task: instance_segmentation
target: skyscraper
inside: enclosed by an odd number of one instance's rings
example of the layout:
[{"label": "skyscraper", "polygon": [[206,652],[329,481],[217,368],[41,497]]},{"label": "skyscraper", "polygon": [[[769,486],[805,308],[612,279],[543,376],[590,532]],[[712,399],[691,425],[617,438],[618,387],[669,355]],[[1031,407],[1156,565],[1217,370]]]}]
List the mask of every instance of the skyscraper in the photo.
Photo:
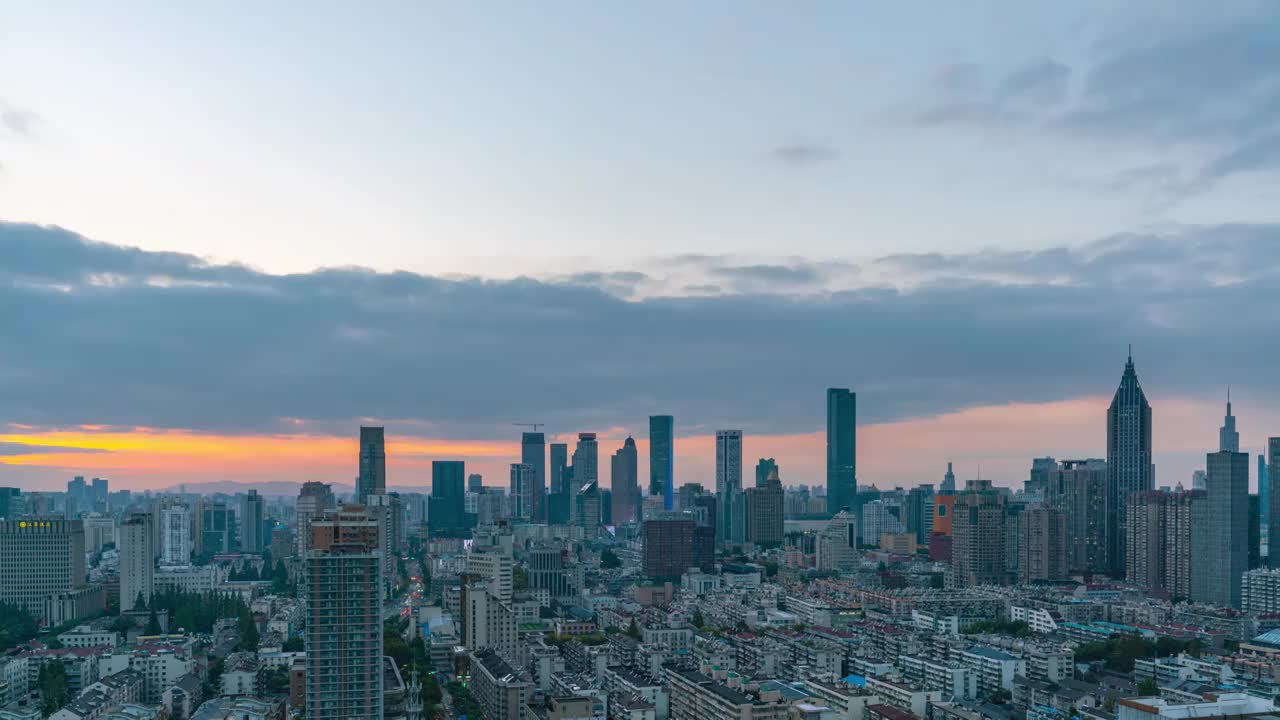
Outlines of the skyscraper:
[{"label": "skyscraper", "polygon": [[564,489],[564,472],[568,462],[567,443],[552,443],[549,447],[549,469],[548,480],[550,493],[562,493]]},{"label": "skyscraper", "polygon": [[1172,493],[1152,490],[1132,494],[1129,498],[1126,549],[1128,556],[1125,561],[1127,582],[1151,592],[1164,589],[1165,583],[1167,509]]},{"label": "skyscraper", "polygon": [[1226,408],[1226,413],[1223,424],[1220,428],[1219,439],[1220,442],[1219,451],[1235,452],[1239,452],[1239,434],[1236,428],[1236,419],[1233,415],[1229,389],[1228,388]]},{"label": "skyscraper", "polygon": [[334,504],[334,497],[329,485],[312,481],[304,484],[295,502],[297,550],[298,557],[305,559],[310,539],[309,523],[312,519],[321,515],[333,508]]},{"label": "skyscraper", "polygon": [[191,510],[189,506],[177,502],[166,504],[160,511],[160,518],[162,542],[161,555],[161,563],[169,565],[190,565],[193,547],[192,534]]},{"label": "skyscraper", "polygon": [[350,718],[379,718],[383,716],[383,638],[381,593],[383,581],[383,559],[380,540],[381,524],[362,506],[347,506],[310,522],[311,537],[304,563],[309,586],[306,607],[306,716],[313,720],[346,720]]},{"label": "skyscraper", "polygon": [[512,463],[510,467],[510,492],[512,503],[512,517],[528,521],[534,519],[534,513],[536,486],[536,470],[532,465],[525,463]]},{"label": "skyscraper", "polygon": [[454,537],[464,537],[470,525],[465,513],[465,465],[463,461],[449,461],[437,460],[432,462],[432,491],[429,503],[428,520],[433,536]]},{"label": "skyscraper", "polygon": [[384,427],[361,426],[360,432],[359,471],[357,479],[357,500],[363,503],[368,495],[386,493]]},{"label": "skyscraper", "polygon": [[1268,492],[1268,564],[1272,567],[1280,567],[1280,437],[1268,438],[1266,454],[1268,466],[1267,478]]},{"label": "skyscraper", "polygon": [[905,518],[905,530],[916,535],[917,543],[922,546],[927,544],[933,529],[934,501],[933,485],[929,484],[924,484],[913,488],[908,492],[904,501],[903,511]]},{"label": "skyscraper", "polygon": [[1107,500],[1106,535],[1108,539],[1108,557],[1113,571],[1122,571],[1125,557],[1125,543],[1127,498],[1134,492],[1154,489],[1154,468],[1152,462],[1152,410],[1138,381],[1131,354],[1127,360],[1121,381],[1107,412]]},{"label": "skyscraper", "polygon": [[585,536],[589,538],[598,536],[602,525],[601,495],[599,486],[597,481],[592,481],[579,489],[574,499],[574,513],[575,523],[585,529]]},{"label": "skyscraper", "polygon": [[0,601],[23,608],[34,617],[46,619],[47,601],[51,595],[86,588],[85,539],[82,521],[58,516],[29,516],[0,522]]},{"label": "skyscraper", "polygon": [[1205,514],[1203,523],[1204,541],[1192,545],[1192,600],[1221,606],[1240,607],[1241,578],[1248,569],[1249,455],[1224,449],[1207,455]]},{"label": "skyscraper", "polygon": [[939,494],[949,494],[956,492],[956,481],[952,462],[947,462],[947,469],[939,489]]},{"label": "skyscraper", "polygon": [[638,454],[634,439],[628,435],[625,441],[623,447],[616,451],[611,459],[612,519],[614,524],[619,526],[637,521],[639,517],[641,499],[638,484]]},{"label": "skyscraper", "polygon": [[748,541],[766,548],[781,546],[784,534],[784,491],[775,464],[763,485],[746,490],[748,519],[747,530]]},{"label": "skyscraper", "polygon": [[1072,570],[1101,573],[1124,561],[1110,561],[1108,554],[1110,545],[1107,534],[1109,516],[1107,486],[1109,475],[1106,462],[1100,459],[1064,460],[1058,468],[1048,472],[1044,503],[1063,512],[1067,519],[1068,564]]},{"label": "skyscraper", "polygon": [[742,430],[716,430],[716,486],[717,496],[720,506],[720,541],[726,543],[745,540],[744,515],[745,503],[740,497],[742,493]]},{"label": "skyscraper", "polygon": [[241,500],[241,513],[240,517],[241,545],[242,551],[249,553],[260,553],[264,546],[263,537],[264,515],[264,501],[255,489],[250,489],[247,494]]},{"label": "skyscraper", "polygon": [[1058,464],[1053,457],[1034,458],[1030,473],[1029,478],[1024,484],[1024,491],[1027,496],[1043,498],[1048,484],[1048,474],[1058,468]]},{"label": "skyscraper", "polygon": [[955,497],[952,518],[952,540],[951,585],[955,587],[967,587],[1004,584],[1006,580],[1005,522],[1006,510],[1006,498],[993,490],[965,490]]},{"label": "skyscraper", "polygon": [[826,393],[827,427],[826,447],[827,451],[827,475],[826,490],[828,515],[833,515],[843,508],[852,508],[857,488],[856,481],[856,394],[845,388],[829,388]]},{"label": "skyscraper", "polygon": [[120,552],[119,569],[120,591],[120,609],[124,611],[138,609],[139,603],[150,607],[154,586],[154,557],[152,516],[148,514],[136,514],[120,522]]},{"label": "skyscraper", "polygon": [[760,458],[755,469],[755,487],[764,487],[770,476],[778,472],[778,466],[776,462],[773,458]]},{"label": "skyscraper", "polygon": [[1066,550],[1067,538],[1067,524],[1065,514],[1051,507],[1038,505],[1025,510],[1021,516],[1018,570],[1019,582],[1027,582],[1065,579],[1069,576]]},{"label": "skyscraper", "polygon": [[577,510],[578,506],[577,497],[581,489],[592,483],[598,482],[598,445],[596,433],[579,433],[572,459],[572,472],[566,475],[567,479],[565,488],[569,505],[571,523],[578,523]]},{"label": "skyscraper", "polygon": [[526,432],[522,434],[521,449],[521,463],[532,467],[534,475],[530,492],[531,504],[529,508],[528,517],[535,522],[541,521],[545,518],[546,474],[547,465],[545,435],[539,432]]},{"label": "skyscraper", "polygon": [[673,415],[656,415],[649,418],[650,445],[650,472],[649,495],[662,495],[664,509],[670,512],[673,508],[674,489],[673,482],[674,424]]}]

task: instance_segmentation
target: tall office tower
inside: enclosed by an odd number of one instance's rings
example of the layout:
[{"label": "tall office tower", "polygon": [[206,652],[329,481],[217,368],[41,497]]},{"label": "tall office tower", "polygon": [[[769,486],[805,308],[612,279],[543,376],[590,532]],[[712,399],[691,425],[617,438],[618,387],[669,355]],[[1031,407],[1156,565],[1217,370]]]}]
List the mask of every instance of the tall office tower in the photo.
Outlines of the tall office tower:
[{"label": "tall office tower", "polygon": [[904,503],[904,523],[906,531],[915,535],[918,544],[927,545],[933,527],[934,495],[932,484],[923,484],[908,491]]},{"label": "tall office tower", "polygon": [[81,510],[85,509],[86,482],[83,476],[77,476],[67,483],[67,488],[65,496],[65,501],[66,515],[73,518],[77,516]]},{"label": "tall office tower", "polygon": [[1165,546],[1164,571],[1164,587],[1174,599],[1190,599],[1193,593],[1194,577],[1192,557],[1195,548],[1206,542],[1207,490],[1192,490],[1172,493],[1166,502],[1164,542]]},{"label": "tall office tower", "polygon": [[641,510],[641,500],[638,482],[638,453],[634,439],[628,436],[624,442],[623,447],[616,451],[611,459],[612,519],[614,524],[619,526],[638,521]]},{"label": "tall office tower", "polygon": [[315,481],[303,484],[295,503],[297,553],[300,558],[305,558],[310,538],[309,524],[312,519],[325,513],[334,507],[334,497],[329,485]]},{"label": "tall office tower", "polygon": [[860,536],[863,543],[869,545],[878,545],[882,534],[895,534],[903,531],[898,518],[892,511],[897,509],[891,506],[883,500],[878,499],[866,503],[862,506],[859,515]]},{"label": "tall office tower", "polygon": [[532,548],[528,554],[528,572],[530,589],[546,589],[552,598],[558,600],[573,595],[566,564],[565,551],[557,547],[541,546]]},{"label": "tall office tower", "polygon": [[432,535],[438,537],[464,537],[470,525],[465,513],[465,466],[463,461],[445,461],[437,460],[432,462],[432,493],[429,502],[429,522]]},{"label": "tall office tower", "polygon": [[1270,481],[1266,461],[1266,456],[1265,452],[1257,456],[1257,468],[1259,503],[1261,513],[1260,522],[1260,548],[1265,547],[1269,548],[1271,515],[1270,490]]},{"label": "tall office tower", "polygon": [[109,492],[109,483],[107,479],[94,477],[92,480],[91,486],[93,495],[96,502],[104,505],[108,502]]},{"label": "tall office tower", "polygon": [[1044,498],[1049,479],[1049,474],[1059,468],[1055,458],[1050,457],[1034,458],[1031,468],[1029,478],[1024,484],[1024,493],[1029,497]]},{"label": "tall office tower", "polygon": [[1206,493],[1204,520],[1204,542],[1195,542],[1192,547],[1192,600],[1221,606],[1238,608],[1240,604],[1241,577],[1248,568],[1248,494],[1249,458],[1247,454],[1226,450],[1207,454]]},{"label": "tall office tower", "polygon": [[1198,490],[1204,490],[1207,488],[1206,479],[1206,474],[1204,470],[1196,470],[1192,472],[1191,485],[1191,489]]},{"label": "tall office tower", "polygon": [[86,588],[86,577],[83,526],[81,520],[70,520],[60,516],[26,516],[21,519],[0,521],[0,602],[19,606],[36,618],[50,620],[46,615],[46,602],[52,595]]},{"label": "tall office tower", "polygon": [[745,536],[740,525],[738,496],[742,493],[742,430],[716,430],[716,490],[720,505],[720,541],[726,543],[745,540]]},{"label": "tall office tower", "polygon": [[220,554],[229,553],[238,549],[239,535],[237,531],[237,523],[234,511],[221,501],[215,501],[208,498],[201,498],[198,505],[198,526],[195,539],[197,555],[207,558]]},{"label": "tall office tower", "polygon": [[817,569],[823,571],[838,571],[851,569],[857,566],[859,560],[858,545],[858,524],[856,515],[849,510],[842,510],[831,519],[826,527],[819,532],[815,542],[815,561]]},{"label": "tall office tower", "polygon": [[1167,509],[1173,494],[1165,492],[1152,490],[1132,494],[1129,499],[1126,547],[1126,578],[1129,583],[1151,592],[1164,590],[1166,583],[1166,540],[1168,520]]},{"label": "tall office tower", "polygon": [[241,500],[240,526],[241,532],[241,551],[248,553],[260,553],[264,547],[263,536],[263,529],[265,513],[264,500],[255,489],[250,489],[247,494]]},{"label": "tall office tower", "polygon": [[579,433],[578,440],[572,459],[572,471],[566,482],[566,489],[570,505],[570,520],[577,523],[575,499],[582,488],[598,480],[598,445],[595,433]]},{"label": "tall office tower", "polygon": [[778,472],[778,466],[776,462],[773,458],[760,458],[755,469],[755,488],[764,487],[770,476],[770,475]]},{"label": "tall office tower", "polygon": [[691,568],[699,568],[711,572],[712,567],[706,565],[705,554],[697,551],[696,536],[698,525],[689,513],[671,513],[644,520],[642,527],[642,572],[646,578],[654,580],[677,580]]},{"label": "tall office tower", "polygon": [[1268,490],[1268,562],[1271,567],[1280,567],[1280,437],[1268,438],[1266,454],[1268,466],[1267,478]]},{"label": "tall office tower", "polygon": [[827,437],[826,441],[827,457],[826,466],[827,478],[826,482],[827,514],[832,516],[842,509],[852,508],[857,488],[856,479],[856,394],[845,388],[828,388],[826,392]]},{"label": "tall office tower", "polygon": [[1123,561],[1111,562],[1107,553],[1111,545],[1107,538],[1109,512],[1107,487],[1109,474],[1106,462],[1100,459],[1064,460],[1058,469],[1049,472],[1045,503],[1063,512],[1068,520],[1068,561],[1072,570],[1088,572],[1105,572]]},{"label": "tall office tower", "polygon": [[193,547],[191,507],[178,503],[164,505],[160,512],[160,520],[162,541],[161,558],[162,564],[177,566],[190,565]]},{"label": "tall office tower", "polygon": [[542,432],[524,432],[521,439],[521,463],[531,466],[534,473],[531,495],[531,501],[528,516],[533,522],[542,522],[545,518],[545,505],[547,470],[547,458],[545,436]]},{"label": "tall office tower", "polygon": [[1005,567],[1006,575],[1011,581],[1016,582],[1020,575],[1020,563],[1024,559],[1022,546],[1026,519],[1024,513],[1028,507],[1027,503],[1007,501],[1004,528],[1005,552]]},{"label": "tall office tower", "polygon": [[674,504],[674,423],[673,416],[667,415],[649,416],[650,456],[650,472],[649,495],[663,497],[663,506],[666,511],[672,511]]},{"label": "tall office tower", "polygon": [[467,476],[467,492],[473,493],[482,492],[483,490],[483,478],[481,474],[477,473],[472,473]]},{"label": "tall office tower", "polygon": [[361,426],[360,432],[359,471],[357,479],[357,501],[363,503],[368,495],[385,493],[386,483],[384,427]]},{"label": "tall office tower", "polygon": [[552,443],[549,447],[549,467],[548,480],[550,493],[561,493],[564,489],[564,471],[567,466],[568,458],[567,443]]},{"label": "tall office tower", "polygon": [[119,580],[120,584],[120,607],[122,611],[138,609],[140,603],[145,607],[150,607],[154,586],[154,557],[152,516],[148,514],[136,514],[120,522]]},{"label": "tall office tower", "polygon": [[954,588],[1004,584],[1006,580],[1005,526],[1006,500],[1004,496],[992,490],[966,490],[955,497],[952,518],[952,558],[950,568],[951,584]]},{"label": "tall office tower", "polygon": [[696,498],[705,494],[705,489],[700,483],[685,483],[678,488],[676,503],[680,510],[689,510],[694,506],[694,502]]},{"label": "tall office tower", "polygon": [[20,489],[9,487],[0,487],[0,519],[7,519],[22,514],[24,504]]},{"label": "tall office tower", "polygon": [[1261,557],[1261,501],[1258,494],[1249,494],[1248,499],[1248,513],[1247,566],[1250,570],[1262,566]]},{"label": "tall office tower", "polygon": [[766,548],[778,547],[782,543],[784,531],[784,491],[775,464],[770,470],[770,474],[763,485],[746,490],[748,519],[747,527],[748,541]]},{"label": "tall office tower", "polygon": [[514,561],[510,548],[500,546],[489,548],[477,548],[473,546],[466,556],[466,573],[482,579],[493,594],[504,603],[509,603],[513,600],[514,586]]},{"label": "tall office tower", "polygon": [[536,489],[536,471],[534,467],[526,463],[512,463],[510,467],[510,493],[512,504],[511,514],[513,518],[529,521],[534,519],[534,509]]},{"label": "tall office tower", "polygon": [[351,718],[381,718],[383,714],[383,646],[382,608],[383,562],[378,521],[369,514],[369,509],[353,504],[310,520],[311,536],[305,561],[305,574],[309,586],[306,607],[306,716],[312,720],[347,720]]},{"label": "tall office tower", "polygon": [[939,494],[953,494],[956,490],[956,481],[952,462],[947,462],[947,469],[939,489]]},{"label": "tall office tower", "polygon": [[600,489],[597,481],[593,481],[580,488],[574,499],[574,512],[575,524],[583,528],[587,539],[598,536],[602,526],[602,510]]},{"label": "tall office tower", "polygon": [[505,659],[515,660],[518,653],[518,636],[516,618],[509,604],[503,601],[489,589],[488,582],[464,584],[463,591],[463,639],[467,649],[473,652],[485,649],[492,649]]},{"label": "tall office tower", "polygon": [[1223,425],[1220,427],[1219,438],[1219,451],[1235,452],[1239,452],[1239,434],[1236,428],[1236,420],[1232,413],[1232,407],[1230,399],[1230,392],[1228,388],[1226,408],[1226,412]]},{"label": "tall office tower", "polygon": [[1126,528],[1125,515],[1129,494],[1154,489],[1154,467],[1152,461],[1152,410],[1138,381],[1131,354],[1126,363],[1122,378],[1107,412],[1107,462],[1106,535],[1108,539],[1107,555],[1113,571],[1122,573],[1126,553],[1124,544]]},{"label": "tall office tower", "polygon": [[1036,505],[1021,512],[1018,576],[1020,582],[1061,580],[1069,577],[1067,558],[1067,522],[1064,513],[1051,507]]},{"label": "tall office tower", "polygon": [[688,510],[681,512],[690,512],[699,526],[711,528],[714,540],[718,542],[720,536],[719,525],[721,521],[719,517],[721,510],[718,497],[710,494],[700,494],[693,499]]}]

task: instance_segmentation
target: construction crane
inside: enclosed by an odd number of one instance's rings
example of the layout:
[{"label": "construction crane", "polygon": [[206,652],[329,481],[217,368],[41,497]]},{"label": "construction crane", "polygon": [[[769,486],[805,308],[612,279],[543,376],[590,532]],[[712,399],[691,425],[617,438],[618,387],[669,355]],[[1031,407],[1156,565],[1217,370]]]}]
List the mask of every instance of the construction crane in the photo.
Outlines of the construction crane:
[{"label": "construction crane", "polygon": [[533,432],[538,432],[538,428],[546,425],[543,423],[512,423],[513,426],[531,427]]}]

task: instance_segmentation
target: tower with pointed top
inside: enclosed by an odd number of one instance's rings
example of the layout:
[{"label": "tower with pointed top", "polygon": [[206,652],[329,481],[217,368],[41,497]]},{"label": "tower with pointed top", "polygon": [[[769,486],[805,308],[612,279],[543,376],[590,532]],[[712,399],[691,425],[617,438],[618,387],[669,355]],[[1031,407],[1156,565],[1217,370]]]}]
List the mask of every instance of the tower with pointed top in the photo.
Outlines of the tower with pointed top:
[{"label": "tower with pointed top", "polygon": [[1128,498],[1134,493],[1154,489],[1154,468],[1152,460],[1152,410],[1139,383],[1130,351],[1119,386],[1107,411],[1107,453],[1106,528],[1108,565],[1116,572],[1123,572],[1126,554],[1125,539]]},{"label": "tower with pointed top", "polygon": [[954,493],[956,489],[955,475],[953,471],[953,462],[947,462],[947,469],[940,487],[940,492],[943,494]]},{"label": "tower with pointed top", "polygon": [[1230,398],[1230,390],[1228,386],[1227,394],[1226,413],[1223,426],[1220,429],[1220,452],[1239,452],[1239,434],[1236,428],[1236,419],[1232,413],[1232,406]]}]

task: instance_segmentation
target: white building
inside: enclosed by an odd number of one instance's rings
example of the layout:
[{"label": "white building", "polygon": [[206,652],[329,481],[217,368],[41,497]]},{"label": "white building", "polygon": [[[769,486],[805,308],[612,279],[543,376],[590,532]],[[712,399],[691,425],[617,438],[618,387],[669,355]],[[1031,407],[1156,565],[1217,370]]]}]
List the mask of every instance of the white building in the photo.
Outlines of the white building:
[{"label": "white building", "polygon": [[149,606],[153,592],[154,569],[155,555],[153,541],[152,515],[139,514],[131,517],[120,524],[120,554],[119,569],[120,591],[120,607],[122,611],[135,609],[139,600]]},{"label": "white building", "polygon": [[190,563],[193,550],[193,544],[191,524],[191,509],[186,504],[168,504],[160,511],[161,533],[161,563],[165,565],[186,565]]},{"label": "white building", "polygon": [[1010,606],[1010,620],[1026,622],[1032,631],[1039,633],[1052,633],[1058,631],[1058,623],[1051,613],[1047,609],[1018,606]]}]

